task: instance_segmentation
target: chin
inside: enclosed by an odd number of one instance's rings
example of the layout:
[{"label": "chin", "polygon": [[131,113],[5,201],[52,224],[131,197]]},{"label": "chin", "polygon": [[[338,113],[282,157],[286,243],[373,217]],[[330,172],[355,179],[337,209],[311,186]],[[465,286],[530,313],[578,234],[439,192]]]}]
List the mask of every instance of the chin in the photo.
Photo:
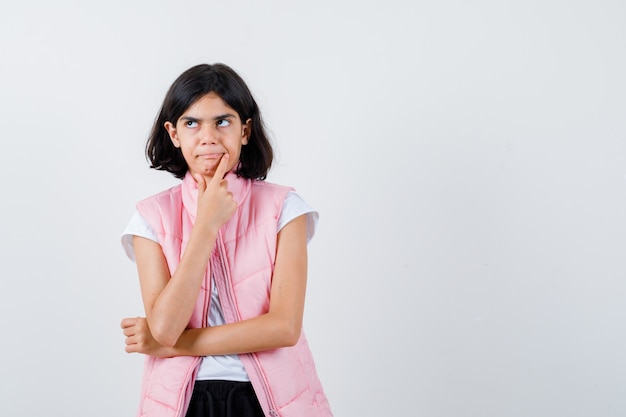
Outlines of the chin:
[{"label": "chin", "polygon": [[218,166],[209,166],[203,165],[205,166],[198,167],[197,172],[198,172],[202,175],[213,175],[217,167]]}]

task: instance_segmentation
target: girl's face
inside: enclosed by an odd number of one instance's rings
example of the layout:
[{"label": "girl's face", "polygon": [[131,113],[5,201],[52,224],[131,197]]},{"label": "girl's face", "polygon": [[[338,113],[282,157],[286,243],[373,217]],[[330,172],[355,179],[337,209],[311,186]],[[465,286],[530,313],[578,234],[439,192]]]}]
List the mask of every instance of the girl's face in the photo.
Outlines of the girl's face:
[{"label": "girl's face", "polygon": [[205,95],[192,104],[181,116],[175,125],[169,121],[164,124],[174,145],[181,150],[191,174],[200,174],[207,178],[212,177],[223,154],[228,153],[229,159],[228,172],[238,164],[242,146],[247,144],[252,121],[248,120],[244,124],[240,119],[237,112],[226,104],[217,94],[212,92]]}]

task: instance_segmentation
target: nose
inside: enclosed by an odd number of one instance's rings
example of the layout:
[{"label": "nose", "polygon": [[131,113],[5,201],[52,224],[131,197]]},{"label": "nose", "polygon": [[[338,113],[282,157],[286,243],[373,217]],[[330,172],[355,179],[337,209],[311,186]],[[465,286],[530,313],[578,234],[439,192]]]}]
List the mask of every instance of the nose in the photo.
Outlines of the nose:
[{"label": "nose", "polygon": [[209,124],[205,124],[200,131],[200,139],[202,144],[213,144],[217,143],[218,139],[218,131],[214,127]]}]

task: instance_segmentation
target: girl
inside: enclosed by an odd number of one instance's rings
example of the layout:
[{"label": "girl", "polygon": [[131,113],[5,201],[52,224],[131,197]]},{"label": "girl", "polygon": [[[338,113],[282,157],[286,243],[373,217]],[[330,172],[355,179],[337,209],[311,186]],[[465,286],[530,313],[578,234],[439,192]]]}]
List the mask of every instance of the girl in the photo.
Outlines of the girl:
[{"label": "girl", "polygon": [[307,242],[313,235],[318,215],[290,188],[264,182],[274,156],[257,105],[244,81],[228,65],[196,65],[184,72],[169,89],[146,146],[146,153],[152,168],[168,171],[181,180],[181,184],[139,202],[136,212],[122,236],[122,242],[129,257],[136,261],[146,318],[124,318],[121,324],[126,340],[126,351],[146,354],[139,415],[148,417],[175,416],[204,417],[221,416],[324,417],[333,416],[317,376],[311,353],[301,329],[307,273]]}]

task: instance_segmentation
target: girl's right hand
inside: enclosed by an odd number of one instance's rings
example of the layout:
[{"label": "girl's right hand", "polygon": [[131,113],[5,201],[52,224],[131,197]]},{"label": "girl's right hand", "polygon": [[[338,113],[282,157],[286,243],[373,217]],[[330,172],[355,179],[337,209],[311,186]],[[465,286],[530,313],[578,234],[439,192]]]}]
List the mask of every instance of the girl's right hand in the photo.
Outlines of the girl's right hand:
[{"label": "girl's right hand", "polygon": [[228,182],[223,178],[226,174],[229,159],[229,155],[224,153],[218,165],[212,178],[208,179],[199,174],[194,174],[198,187],[198,198],[196,218],[196,225],[207,227],[209,231],[216,233],[222,225],[228,221],[237,208],[237,205],[233,198],[232,193],[228,191]]}]

